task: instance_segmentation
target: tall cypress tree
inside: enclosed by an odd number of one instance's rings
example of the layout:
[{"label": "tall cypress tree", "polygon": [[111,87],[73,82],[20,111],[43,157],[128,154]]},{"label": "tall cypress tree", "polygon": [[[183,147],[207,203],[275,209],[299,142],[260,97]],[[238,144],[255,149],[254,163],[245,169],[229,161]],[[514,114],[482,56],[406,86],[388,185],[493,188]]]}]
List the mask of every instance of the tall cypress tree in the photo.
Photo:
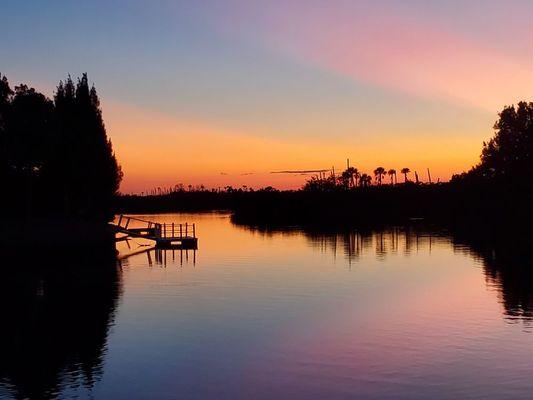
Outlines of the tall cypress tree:
[{"label": "tall cypress tree", "polygon": [[64,214],[68,216],[96,219],[108,219],[112,217],[111,202],[119,187],[122,176],[122,172],[114,154],[111,142],[108,138],[102,116],[99,99],[95,87],[89,88],[87,74],[83,74],[75,86],[70,76],[58,85],[55,97],[55,115],[56,131],[55,140],[57,147],[56,155],[50,173],[52,184],[61,195]]},{"label": "tall cypress tree", "polygon": [[26,210],[28,215],[76,217],[94,220],[107,220],[112,218],[112,200],[118,189],[122,176],[122,172],[113,152],[111,141],[107,137],[98,96],[94,87],[89,87],[86,73],[75,84],[70,76],[58,85],[53,102],[34,89],[22,84],[11,89],[6,78],[0,75],[0,178],[6,190],[0,200],[9,204],[6,209],[12,210],[13,217]]}]

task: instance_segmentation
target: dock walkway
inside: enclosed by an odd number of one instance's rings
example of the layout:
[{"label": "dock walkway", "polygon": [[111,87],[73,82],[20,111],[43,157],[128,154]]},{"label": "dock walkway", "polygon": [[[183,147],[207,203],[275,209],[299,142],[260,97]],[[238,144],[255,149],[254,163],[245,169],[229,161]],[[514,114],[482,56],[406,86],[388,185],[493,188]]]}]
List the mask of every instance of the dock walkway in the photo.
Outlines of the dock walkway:
[{"label": "dock walkway", "polygon": [[120,215],[117,222],[110,223],[116,232],[127,236],[117,237],[117,241],[130,237],[143,238],[154,241],[157,247],[164,248],[176,247],[186,249],[196,249],[198,244],[198,240],[196,236],[196,229],[195,224],[183,223],[185,224],[165,223],[159,223],[128,216]]}]

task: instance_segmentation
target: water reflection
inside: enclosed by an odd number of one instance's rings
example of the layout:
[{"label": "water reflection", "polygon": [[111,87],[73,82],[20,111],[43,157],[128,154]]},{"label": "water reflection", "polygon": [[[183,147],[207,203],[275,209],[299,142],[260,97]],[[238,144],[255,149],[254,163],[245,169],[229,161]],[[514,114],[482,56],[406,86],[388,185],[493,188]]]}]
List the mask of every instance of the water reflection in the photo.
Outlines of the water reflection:
[{"label": "water reflection", "polygon": [[429,229],[421,226],[387,227],[376,229],[344,229],[340,230],[334,229],[330,230],[318,229],[303,229],[295,227],[284,229],[270,229],[263,227],[236,225],[243,229],[269,237],[276,235],[304,235],[311,247],[322,252],[332,253],[335,258],[341,253],[349,262],[360,260],[364,255],[369,255],[381,261],[385,261],[389,255],[402,254],[407,256],[420,251],[431,253],[434,246],[450,246],[452,239],[448,232],[438,229]]},{"label": "water reflection", "polygon": [[[118,243],[130,257],[121,260],[117,271],[113,256],[79,253],[43,255],[29,259],[26,252],[10,254],[0,286],[3,321],[0,338],[0,398],[93,398],[97,399],[168,398],[266,399],[277,398],[335,399],[348,398],[528,398],[533,389],[530,378],[533,373],[530,327],[533,317],[532,252],[523,241],[512,243],[474,240],[477,235],[461,235],[417,225],[379,229],[311,230],[260,230],[230,226],[229,217],[199,215],[186,219],[201,220],[202,256],[191,250],[149,248],[138,240]],[[115,316],[119,299],[121,303],[119,316]],[[112,336],[108,333],[116,318]],[[198,262],[199,268],[186,268]]]},{"label": "water reflection", "polygon": [[522,237],[512,239],[500,240],[494,243],[472,239],[463,235],[457,235],[454,239],[456,251],[467,253],[482,264],[487,285],[498,293],[498,298],[503,307],[507,322],[514,323],[522,321],[529,327],[533,326],[533,251],[531,247],[532,241]]},{"label": "water reflection", "polygon": [[118,301],[121,294],[121,271],[117,268],[114,254],[108,251],[101,253],[93,249],[89,251],[48,251],[32,257],[23,252],[11,251],[3,254],[5,265],[11,267],[8,273],[4,273],[0,285],[0,307],[2,318],[0,333],[0,387],[12,397],[19,399],[55,398],[64,392],[72,391],[79,397],[87,397],[96,382],[101,378],[108,333],[113,322]]},{"label": "water reflection", "polygon": [[[190,262],[192,262],[193,267],[196,263],[196,249],[182,249],[178,248],[174,249],[164,249],[156,248],[153,249],[155,262],[158,266],[167,267],[168,263],[172,264],[176,264],[177,261],[181,267],[184,263],[188,264]],[[149,250],[147,253],[150,267],[153,265],[152,258]]]},{"label": "water reflection", "polygon": [[347,260],[350,268],[365,256],[381,261],[386,261],[388,257],[395,255],[408,256],[422,252],[431,254],[433,250],[453,248],[454,252],[463,254],[474,259],[483,269],[488,287],[496,291],[499,301],[503,307],[506,321],[510,323],[522,322],[529,327],[533,327],[533,255],[532,240],[525,238],[502,239],[496,240],[485,237],[478,232],[469,233],[432,228],[420,225],[397,227],[387,227],[375,230],[370,229],[336,230],[305,229],[295,228],[273,230],[262,227],[240,226],[241,228],[268,236],[277,235],[300,234],[304,236],[312,248],[323,253],[329,253],[336,259],[340,254]]},{"label": "water reflection", "polygon": [[311,245],[321,251],[331,251],[335,257],[340,250],[348,261],[358,261],[363,255],[368,254],[374,256],[377,260],[385,261],[387,256],[400,253],[405,255],[409,255],[413,252],[424,251],[431,253],[432,247],[436,244],[449,244],[451,240],[441,232],[435,231],[420,230],[413,227],[392,227],[379,230],[351,230],[339,232],[304,231],[303,233]]},{"label": "water reflection", "polygon": [[146,247],[127,253],[123,256],[119,254],[119,264],[122,266],[129,266],[130,264],[129,260],[132,255],[144,254],[146,257],[147,265],[151,267],[155,266],[164,267],[177,265],[182,266],[185,264],[189,264],[196,265],[197,255],[197,249],[187,249],[178,247],[170,248],[160,248],[153,246],[151,247]]}]

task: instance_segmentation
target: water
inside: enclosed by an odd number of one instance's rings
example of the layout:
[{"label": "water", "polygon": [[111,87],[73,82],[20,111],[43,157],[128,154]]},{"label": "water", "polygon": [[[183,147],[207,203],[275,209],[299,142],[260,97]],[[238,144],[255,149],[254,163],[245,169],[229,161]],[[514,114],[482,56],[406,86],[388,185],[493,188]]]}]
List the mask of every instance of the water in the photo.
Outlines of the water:
[{"label": "water", "polygon": [[[467,399],[531,398],[533,390],[533,284],[530,255],[514,248],[485,248],[445,234],[414,227],[373,231],[307,232],[299,230],[264,232],[233,225],[226,214],[175,215],[151,216],[161,222],[196,222],[199,239],[199,251],[148,251],[122,260],[117,268],[113,260],[88,250],[84,255],[44,256],[37,269],[34,258],[19,254],[9,259],[1,286],[3,324],[0,333],[0,398],[183,399]],[[147,249],[139,239],[120,244],[121,255]]]}]

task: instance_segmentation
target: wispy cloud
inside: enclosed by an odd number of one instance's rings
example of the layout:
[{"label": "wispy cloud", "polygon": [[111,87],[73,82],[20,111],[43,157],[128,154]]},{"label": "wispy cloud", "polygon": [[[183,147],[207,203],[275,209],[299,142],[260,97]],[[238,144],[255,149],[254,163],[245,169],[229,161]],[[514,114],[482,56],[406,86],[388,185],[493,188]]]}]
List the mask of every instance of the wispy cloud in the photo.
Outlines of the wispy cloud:
[{"label": "wispy cloud", "polygon": [[312,170],[289,170],[275,171],[269,172],[272,174],[301,174],[317,173],[330,171],[327,169],[314,169]]},{"label": "wispy cloud", "polygon": [[[240,17],[232,29],[242,29],[241,34],[246,33],[259,36],[268,46],[289,56],[359,81],[421,97],[441,100],[496,111],[503,105],[530,98],[533,88],[532,60],[514,55],[500,47],[491,46],[489,42],[463,33],[453,25],[427,15],[423,18],[420,13],[414,16],[408,7],[409,2],[341,1],[324,2],[320,1],[273,1],[266,4],[251,1],[244,4],[238,1],[241,8]],[[514,39],[514,48],[517,41],[526,45],[533,34],[531,27],[528,32],[522,32],[522,36]],[[417,9],[432,8],[428,5],[418,4]],[[531,6],[521,4],[531,12]]]}]

